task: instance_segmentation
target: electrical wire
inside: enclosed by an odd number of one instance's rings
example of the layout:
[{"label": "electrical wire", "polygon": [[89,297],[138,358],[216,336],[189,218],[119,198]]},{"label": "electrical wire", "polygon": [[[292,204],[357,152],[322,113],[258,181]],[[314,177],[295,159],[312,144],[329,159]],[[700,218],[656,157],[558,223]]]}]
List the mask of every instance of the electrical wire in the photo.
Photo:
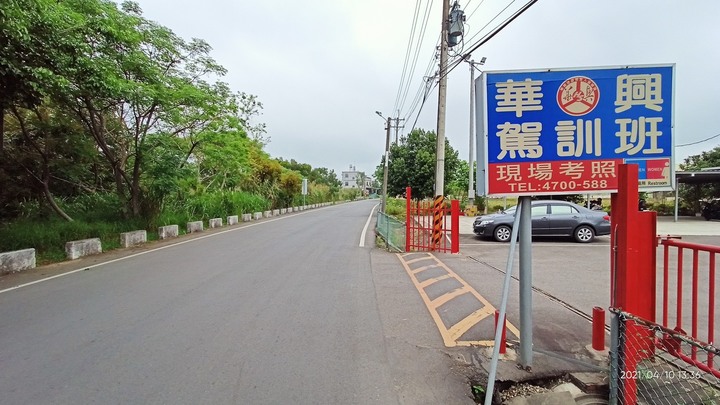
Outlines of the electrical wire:
[{"label": "electrical wire", "polygon": [[[477,41],[472,45],[470,50],[463,55],[449,60],[445,66],[442,66],[438,73],[438,80],[434,81],[433,86],[425,93],[427,94],[436,87],[437,87],[440,75],[446,76],[472,54],[475,50],[488,41],[503,29],[511,22],[539,0],[531,0],[505,20],[492,31]],[[480,31],[471,38],[475,37],[491,23],[495,20],[517,0],[514,0],[487,23]],[[421,103],[412,127],[414,129],[427,97],[424,97],[423,102]]]},{"label": "electrical wire", "polygon": [[718,134],[699,141],[684,144],[676,145],[674,146],[677,147],[683,147],[690,146],[706,142],[716,138],[720,137],[720,134]]},{"label": "electrical wire", "polygon": [[411,84],[411,80],[414,74],[416,68],[420,50],[424,41],[425,34],[427,27],[431,9],[432,8],[433,0],[430,0],[426,5],[420,32],[417,38],[417,44],[415,48],[415,53],[411,65],[411,69],[408,76],[409,78],[407,81],[406,87],[403,94],[401,98],[402,100],[399,105],[396,109],[401,110],[404,108],[407,97]]},{"label": "electrical wire", "polygon": [[399,84],[394,106],[392,111],[396,110],[399,103],[400,97],[403,91],[403,87],[408,64],[411,52],[415,31],[417,24],[417,18],[418,18],[421,0],[416,0],[415,10],[411,26],[411,29],[406,50],[405,58],[401,76],[400,84]]}]

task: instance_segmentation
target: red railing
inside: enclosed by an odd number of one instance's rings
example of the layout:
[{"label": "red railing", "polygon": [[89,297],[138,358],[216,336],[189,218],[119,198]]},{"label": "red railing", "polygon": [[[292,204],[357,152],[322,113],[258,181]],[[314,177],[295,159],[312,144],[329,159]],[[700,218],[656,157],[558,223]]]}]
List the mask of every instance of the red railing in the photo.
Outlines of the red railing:
[{"label": "red railing", "polygon": [[[704,245],[686,242],[675,239],[662,239],[661,243],[664,248],[663,256],[662,309],[662,326],[684,334],[703,344],[715,346],[715,329],[716,321],[715,316],[716,288],[716,256],[720,251],[720,246]],[[720,372],[714,365],[713,352],[709,351],[705,360],[698,360],[698,347],[692,346],[690,356],[679,352],[669,352],[673,355],[708,372],[720,377]],[[685,259],[692,257],[692,274],[685,274]],[[682,294],[690,283],[690,295],[689,299]],[[688,302],[690,315],[689,325],[690,333],[686,332],[688,324],[687,315],[687,306]],[[675,305],[674,312],[674,319],[671,319],[671,301]],[[672,266],[671,256],[675,256],[675,266]],[[675,291],[674,297],[670,294],[674,283]],[[702,329],[706,329],[705,333],[701,333]]]},{"label": "red railing", "polygon": [[[409,186],[406,190],[406,252],[417,251],[434,251],[448,253],[459,253],[459,215],[460,209],[458,200],[452,200],[450,208],[442,206],[437,214],[434,201],[413,201]],[[437,243],[433,240],[433,231],[440,232],[442,236]],[[440,219],[435,222],[435,218]]]}]

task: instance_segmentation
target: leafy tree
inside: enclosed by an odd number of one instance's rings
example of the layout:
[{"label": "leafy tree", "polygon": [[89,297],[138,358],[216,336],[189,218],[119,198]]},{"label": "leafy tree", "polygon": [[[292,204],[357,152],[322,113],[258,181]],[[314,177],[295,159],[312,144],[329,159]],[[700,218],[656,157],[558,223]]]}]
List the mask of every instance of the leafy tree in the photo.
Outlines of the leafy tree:
[{"label": "leafy tree", "polygon": [[[701,212],[700,200],[720,197],[720,183],[710,183],[708,184],[696,184],[690,185],[680,188],[679,193],[680,196],[693,212]],[[720,167],[720,145],[711,150],[703,152],[700,154],[687,157],[679,166],[681,170],[688,171],[698,171],[710,168]]]},{"label": "leafy tree", "polygon": [[[437,137],[435,132],[417,129],[401,139],[399,143],[391,145],[388,175],[388,195],[402,195],[405,191],[405,187],[410,186],[414,197],[419,198],[434,197],[434,192],[436,157],[436,147]],[[450,183],[456,175],[460,161],[457,153],[446,138],[445,143],[445,151],[444,174],[445,186],[444,195],[448,192]],[[379,179],[383,178],[384,160],[383,155],[380,165],[376,168],[375,177]]]}]

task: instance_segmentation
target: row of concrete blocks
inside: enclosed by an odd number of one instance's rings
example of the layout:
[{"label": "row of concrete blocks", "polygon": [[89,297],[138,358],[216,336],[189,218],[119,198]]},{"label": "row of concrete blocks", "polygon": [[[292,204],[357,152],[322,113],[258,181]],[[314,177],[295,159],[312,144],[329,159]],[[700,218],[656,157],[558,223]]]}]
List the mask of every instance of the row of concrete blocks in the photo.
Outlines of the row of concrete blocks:
[{"label": "row of concrete blocks", "polygon": [[[0,253],[0,274],[16,272],[36,267],[36,259],[35,248]],[[307,209],[330,205],[333,203],[323,203],[297,207],[277,209],[271,211],[257,212],[250,214],[227,216],[227,226],[237,225],[240,219],[245,222],[282,215],[289,213],[303,211]],[[102,253],[102,245],[99,238],[87,239],[67,242],[65,246],[66,257],[70,260],[74,260],[84,256]],[[120,241],[123,248],[131,247],[147,242],[147,230],[142,230],[120,233]],[[169,225],[158,228],[159,240],[168,239],[179,236],[179,225]],[[204,231],[204,221],[187,222],[186,233],[194,233]],[[212,218],[208,224],[209,228],[219,228],[223,226],[223,218]]]}]

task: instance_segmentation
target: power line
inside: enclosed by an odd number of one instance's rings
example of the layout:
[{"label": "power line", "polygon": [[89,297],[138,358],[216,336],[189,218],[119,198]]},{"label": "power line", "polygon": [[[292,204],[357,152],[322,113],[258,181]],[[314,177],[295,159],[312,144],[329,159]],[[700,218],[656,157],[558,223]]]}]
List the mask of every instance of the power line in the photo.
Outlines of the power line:
[{"label": "power line", "polygon": [[539,0],[531,0],[509,17],[500,25],[491,32],[479,40],[461,57],[456,59],[452,62],[447,64],[449,67],[444,75],[447,75],[459,65],[461,64],[464,59],[468,57],[476,50],[495,36],[503,29],[538,1]]},{"label": "power line", "polygon": [[416,0],[415,10],[411,26],[411,29],[406,50],[405,58],[400,81],[393,111],[397,108],[402,91],[408,64],[409,58],[411,53],[412,45],[414,37],[415,29],[417,25],[417,18],[419,14],[420,4],[421,0]]},{"label": "power line", "polygon": [[414,74],[416,68],[420,50],[423,44],[433,0],[431,0],[426,3],[425,11],[423,16],[423,20],[421,25],[421,29],[417,38],[417,42],[410,71],[404,92],[401,98],[402,100],[398,108],[396,109],[402,110],[404,106],[407,99],[407,95],[411,85],[411,80]]},{"label": "power line", "polygon": [[681,147],[690,146],[706,142],[716,138],[720,137],[720,134],[718,134],[699,141],[683,144],[677,145],[674,147]]}]

